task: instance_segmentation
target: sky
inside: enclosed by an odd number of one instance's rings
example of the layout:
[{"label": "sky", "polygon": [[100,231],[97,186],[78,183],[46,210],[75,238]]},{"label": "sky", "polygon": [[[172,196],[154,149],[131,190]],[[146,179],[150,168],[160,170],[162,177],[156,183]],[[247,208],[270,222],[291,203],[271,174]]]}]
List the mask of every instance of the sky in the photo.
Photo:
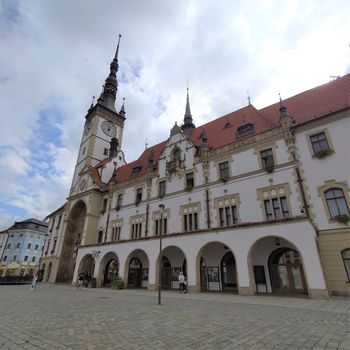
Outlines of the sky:
[{"label": "sky", "polygon": [[167,139],[174,122],[181,124],[185,111],[187,80],[189,85],[191,110],[196,127],[247,105],[247,90],[255,108],[262,108],[278,101],[278,92],[284,99],[330,81],[333,77],[350,73],[350,1],[309,0],[277,1],[271,0],[243,1],[181,0],[50,0],[0,0],[0,230],[7,228],[17,221],[32,217],[42,219],[65,202],[71,183],[83,129],[84,118],[94,96],[99,96],[115,52],[119,32],[122,36],[119,54],[118,89],[116,105],[118,111],[125,96],[126,119],[122,147],[128,163],[137,159],[145,148]]}]

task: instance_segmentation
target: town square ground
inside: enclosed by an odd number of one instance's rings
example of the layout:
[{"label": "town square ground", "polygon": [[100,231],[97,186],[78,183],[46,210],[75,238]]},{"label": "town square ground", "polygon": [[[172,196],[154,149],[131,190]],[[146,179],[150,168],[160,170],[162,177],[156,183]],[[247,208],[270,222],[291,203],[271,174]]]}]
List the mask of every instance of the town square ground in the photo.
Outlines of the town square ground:
[{"label": "town square ground", "polygon": [[350,298],[333,297],[327,300],[318,300],[301,297],[255,296],[243,296],[219,293],[206,293],[180,294],[174,291],[166,291],[162,293],[162,305],[157,305],[157,293],[144,290],[86,289],[79,291],[68,285],[40,284],[35,292],[31,292],[28,285],[18,286],[0,286],[0,349],[197,349],[264,349],[337,349],[341,350],[350,349]]}]

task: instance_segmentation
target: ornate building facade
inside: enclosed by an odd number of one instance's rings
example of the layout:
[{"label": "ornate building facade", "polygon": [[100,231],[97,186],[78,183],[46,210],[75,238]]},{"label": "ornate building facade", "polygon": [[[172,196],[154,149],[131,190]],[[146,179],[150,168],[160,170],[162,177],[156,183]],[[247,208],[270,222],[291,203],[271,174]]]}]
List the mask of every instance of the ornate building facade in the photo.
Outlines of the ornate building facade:
[{"label": "ornate building facade", "polygon": [[[251,104],[199,127],[195,127],[191,112],[188,90],[184,117],[181,125],[174,125],[165,141],[146,149],[136,161],[126,164],[122,147],[123,130],[126,119],[124,103],[118,113],[115,107],[117,93],[118,47],[102,92],[96,104],[91,106],[86,116],[78,158],[68,199],[65,205],[50,215],[49,232],[51,236],[44,254],[45,271],[44,280],[75,283],[79,272],[92,272],[98,287],[109,286],[112,277],[117,275],[123,279],[127,288],[141,288],[156,289],[159,283],[159,266],[162,266],[161,284],[163,288],[178,288],[177,276],[183,270],[187,276],[189,291],[226,291],[247,295],[258,293],[306,294],[316,298],[349,293],[350,253],[349,206],[350,161],[348,136],[350,128],[350,74],[259,110]],[[159,253],[159,235],[162,234],[162,253]]]}]

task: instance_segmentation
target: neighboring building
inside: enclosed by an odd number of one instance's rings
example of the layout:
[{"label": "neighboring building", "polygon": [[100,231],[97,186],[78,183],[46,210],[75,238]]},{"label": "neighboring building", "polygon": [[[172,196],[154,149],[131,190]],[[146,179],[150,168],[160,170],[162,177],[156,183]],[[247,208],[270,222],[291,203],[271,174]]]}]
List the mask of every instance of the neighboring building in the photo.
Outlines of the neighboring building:
[{"label": "neighboring building", "polygon": [[6,230],[8,236],[6,244],[1,257],[1,264],[0,266],[1,272],[0,276],[5,277],[26,277],[33,276],[37,269],[41,257],[43,246],[45,241],[48,223],[32,218],[18,222]]},{"label": "neighboring building", "polygon": [[259,110],[250,104],[238,110],[196,128],[191,114],[188,90],[184,118],[181,126],[174,125],[165,141],[146,149],[136,161],[126,164],[121,148],[125,117],[124,103],[118,113],[115,108],[119,44],[100,98],[87,112],[77,163],[67,203],[50,216],[50,227],[56,227],[51,222],[63,214],[63,224],[56,233],[58,248],[54,251],[55,271],[51,268],[50,281],[75,283],[79,271],[92,272],[97,281],[97,286],[108,286],[112,277],[118,274],[129,288],[147,288],[154,291],[158,285],[159,235],[163,232],[162,267],[161,281],[163,288],[178,288],[177,277],[181,270],[187,274],[189,291],[231,291],[244,295],[270,293],[307,294],[311,297],[326,297],[330,294],[349,294],[350,255],[349,206],[349,188],[350,74]]},{"label": "neighboring building", "polygon": [[[9,235],[7,230],[0,232],[0,263],[2,260],[3,254],[6,247]],[[0,278],[2,275],[2,269],[0,272]]]},{"label": "neighboring building", "polygon": [[65,207],[63,204],[59,209],[48,215],[46,219],[49,219],[48,233],[48,237],[45,244],[43,252],[43,257],[41,267],[42,270],[44,270],[43,281],[55,282],[55,278],[57,274],[57,271],[63,235],[63,227],[64,213]]}]

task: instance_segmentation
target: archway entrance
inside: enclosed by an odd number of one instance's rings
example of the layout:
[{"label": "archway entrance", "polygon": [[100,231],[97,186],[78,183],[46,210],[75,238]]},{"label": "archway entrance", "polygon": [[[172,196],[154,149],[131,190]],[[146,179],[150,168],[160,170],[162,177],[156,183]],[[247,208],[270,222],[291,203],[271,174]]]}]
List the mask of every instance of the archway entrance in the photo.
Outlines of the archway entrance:
[{"label": "archway entrance", "polygon": [[148,258],[145,252],[140,249],[138,249],[130,253],[130,254],[126,260],[125,265],[125,271],[124,276],[128,278],[125,282],[128,288],[148,288],[148,281],[149,263]]},{"label": "archway entrance", "polygon": [[235,260],[233,255],[231,251],[227,253],[226,253],[222,259],[221,262],[221,272],[222,290],[225,291],[232,291],[237,292],[237,276]]},{"label": "archway entrance", "polygon": [[305,294],[307,293],[306,283],[302,265],[299,253],[296,250],[288,248],[280,248],[271,253],[268,263],[269,268],[272,292],[274,293]]},{"label": "archway entrance", "polygon": [[199,252],[197,258],[197,276],[199,273],[199,279],[200,289],[202,292],[213,291],[223,291],[236,293],[238,290],[237,275],[236,264],[234,256],[227,246],[222,243],[216,242],[212,242],[204,246]]},{"label": "archway entrance", "polygon": [[168,258],[164,256],[162,258],[162,268],[161,285],[163,289],[170,289],[171,287],[172,277],[171,264]]},{"label": "archway entrance", "polygon": [[111,286],[111,282],[113,278],[118,276],[118,262],[116,259],[112,259],[110,260],[109,260],[105,267],[104,273],[103,284],[104,287],[109,287]]},{"label": "archway entrance", "polygon": [[128,288],[141,288],[142,286],[142,278],[143,272],[141,260],[135,257],[131,259],[129,266],[128,281]]},{"label": "archway entrance", "polygon": [[307,286],[302,261],[302,257],[295,246],[289,241],[281,237],[273,236],[268,236],[260,239],[255,242],[250,249],[248,256],[248,262],[251,287],[252,292],[258,293],[272,293],[295,294],[307,294]]},{"label": "archway entrance", "polygon": [[68,283],[72,282],[76,261],[78,250],[81,243],[85,222],[86,216],[86,204],[82,201],[77,202],[70,212],[66,229],[64,236],[61,256],[58,269],[57,278],[57,282],[63,282]]},{"label": "archway entrance", "polygon": [[[162,261],[161,259],[162,266],[162,270],[161,283],[162,289],[179,289],[179,284],[178,279],[181,271],[184,273],[186,280],[187,278],[187,265],[186,258],[182,250],[175,246],[170,246],[165,248],[162,252]],[[158,278],[159,274],[157,274],[157,284],[158,282]]]}]

